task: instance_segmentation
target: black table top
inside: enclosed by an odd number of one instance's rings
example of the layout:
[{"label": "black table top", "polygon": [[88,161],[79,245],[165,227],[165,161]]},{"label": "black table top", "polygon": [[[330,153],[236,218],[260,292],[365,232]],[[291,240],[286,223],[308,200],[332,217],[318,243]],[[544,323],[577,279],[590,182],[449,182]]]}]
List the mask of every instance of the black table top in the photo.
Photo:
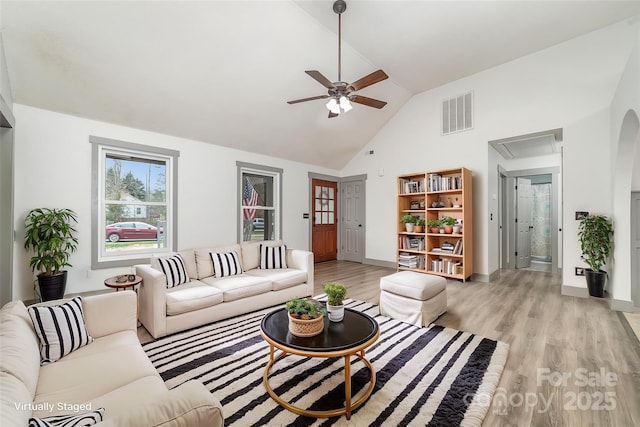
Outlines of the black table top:
[{"label": "black table top", "polygon": [[378,334],[378,324],[373,318],[356,310],[345,308],[344,319],[340,322],[330,322],[325,314],[324,319],[324,329],[322,333],[311,337],[298,337],[291,334],[288,329],[289,318],[286,308],[282,308],[268,314],[262,319],[261,328],[264,334],[277,343],[298,350],[314,352],[325,352],[340,351],[354,348],[365,343]]}]

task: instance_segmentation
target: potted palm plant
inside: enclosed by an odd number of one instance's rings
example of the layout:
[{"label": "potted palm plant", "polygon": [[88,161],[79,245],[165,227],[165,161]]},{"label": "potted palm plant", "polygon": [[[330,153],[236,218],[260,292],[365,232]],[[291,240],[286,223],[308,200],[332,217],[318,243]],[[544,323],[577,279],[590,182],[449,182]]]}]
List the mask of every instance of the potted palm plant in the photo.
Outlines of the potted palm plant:
[{"label": "potted palm plant", "polygon": [[25,218],[25,249],[33,251],[35,255],[30,258],[29,264],[33,272],[37,274],[41,299],[45,301],[62,298],[66,287],[67,273],[63,268],[67,266],[71,267],[68,261],[71,254],[76,251],[78,242],[75,236],[76,230],[74,224],[77,224],[77,214],[69,209],[60,209],[38,208],[30,211]]},{"label": "potted palm plant", "polygon": [[606,263],[611,253],[613,241],[613,226],[610,220],[606,216],[600,215],[588,215],[580,221],[578,234],[583,258],[590,268],[585,269],[585,275],[590,296],[600,297],[604,297],[604,290],[607,273],[601,269]]},{"label": "potted palm plant", "polygon": [[323,290],[327,295],[327,311],[329,320],[335,322],[342,321],[344,316],[344,308],[343,301],[347,294],[347,290],[345,286],[339,283],[333,282],[328,282],[323,285]]}]

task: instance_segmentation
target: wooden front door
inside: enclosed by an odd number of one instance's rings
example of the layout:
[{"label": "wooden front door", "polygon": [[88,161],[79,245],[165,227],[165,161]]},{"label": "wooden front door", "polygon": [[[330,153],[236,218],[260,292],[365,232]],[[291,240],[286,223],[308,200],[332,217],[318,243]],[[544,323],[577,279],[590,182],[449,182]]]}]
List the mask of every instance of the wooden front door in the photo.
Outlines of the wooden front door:
[{"label": "wooden front door", "polygon": [[315,262],[321,262],[337,259],[337,236],[338,208],[337,204],[338,200],[337,183],[335,182],[316,179],[312,179],[312,195],[313,199],[312,206],[312,247]]}]

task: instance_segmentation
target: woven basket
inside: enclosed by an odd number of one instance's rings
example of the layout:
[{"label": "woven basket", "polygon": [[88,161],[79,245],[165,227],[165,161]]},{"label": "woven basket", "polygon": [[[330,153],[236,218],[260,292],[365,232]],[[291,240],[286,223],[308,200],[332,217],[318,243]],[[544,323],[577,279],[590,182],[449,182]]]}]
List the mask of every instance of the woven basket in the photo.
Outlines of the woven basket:
[{"label": "woven basket", "polygon": [[289,330],[292,335],[300,337],[308,337],[317,335],[321,333],[324,329],[324,316],[322,315],[316,318],[308,320],[297,319],[292,317],[289,314]]}]

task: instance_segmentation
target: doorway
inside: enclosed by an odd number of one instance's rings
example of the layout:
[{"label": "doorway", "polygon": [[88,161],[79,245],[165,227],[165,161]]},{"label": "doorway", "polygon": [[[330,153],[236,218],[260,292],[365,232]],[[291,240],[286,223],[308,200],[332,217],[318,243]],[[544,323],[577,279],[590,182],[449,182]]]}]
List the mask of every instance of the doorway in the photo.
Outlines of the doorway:
[{"label": "doorway", "polygon": [[340,199],[341,203],[340,216],[341,220],[339,224],[340,236],[340,244],[339,258],[343,260],[361,263],[364,263],[365,232],[364,233],[365,213],[365,179],[361,176],[343,178],[340,183]]},{"label": "doorway", "polygon": [[561,267],[560,253],[561,237],[559,167],[516,171],[500,171],[499,180],[500,204],[500,267],[508,269],[525,269],[548,272],[557,272]]},{"label": "doorway", "polygon": [[312,225],[312,251],[314,255],[314,262],[323,262],[337,259],[338,213],[338,186],[337,182],[324,180],[313,178],[311,183],[312,205],[312,213],[311,217]]}]

